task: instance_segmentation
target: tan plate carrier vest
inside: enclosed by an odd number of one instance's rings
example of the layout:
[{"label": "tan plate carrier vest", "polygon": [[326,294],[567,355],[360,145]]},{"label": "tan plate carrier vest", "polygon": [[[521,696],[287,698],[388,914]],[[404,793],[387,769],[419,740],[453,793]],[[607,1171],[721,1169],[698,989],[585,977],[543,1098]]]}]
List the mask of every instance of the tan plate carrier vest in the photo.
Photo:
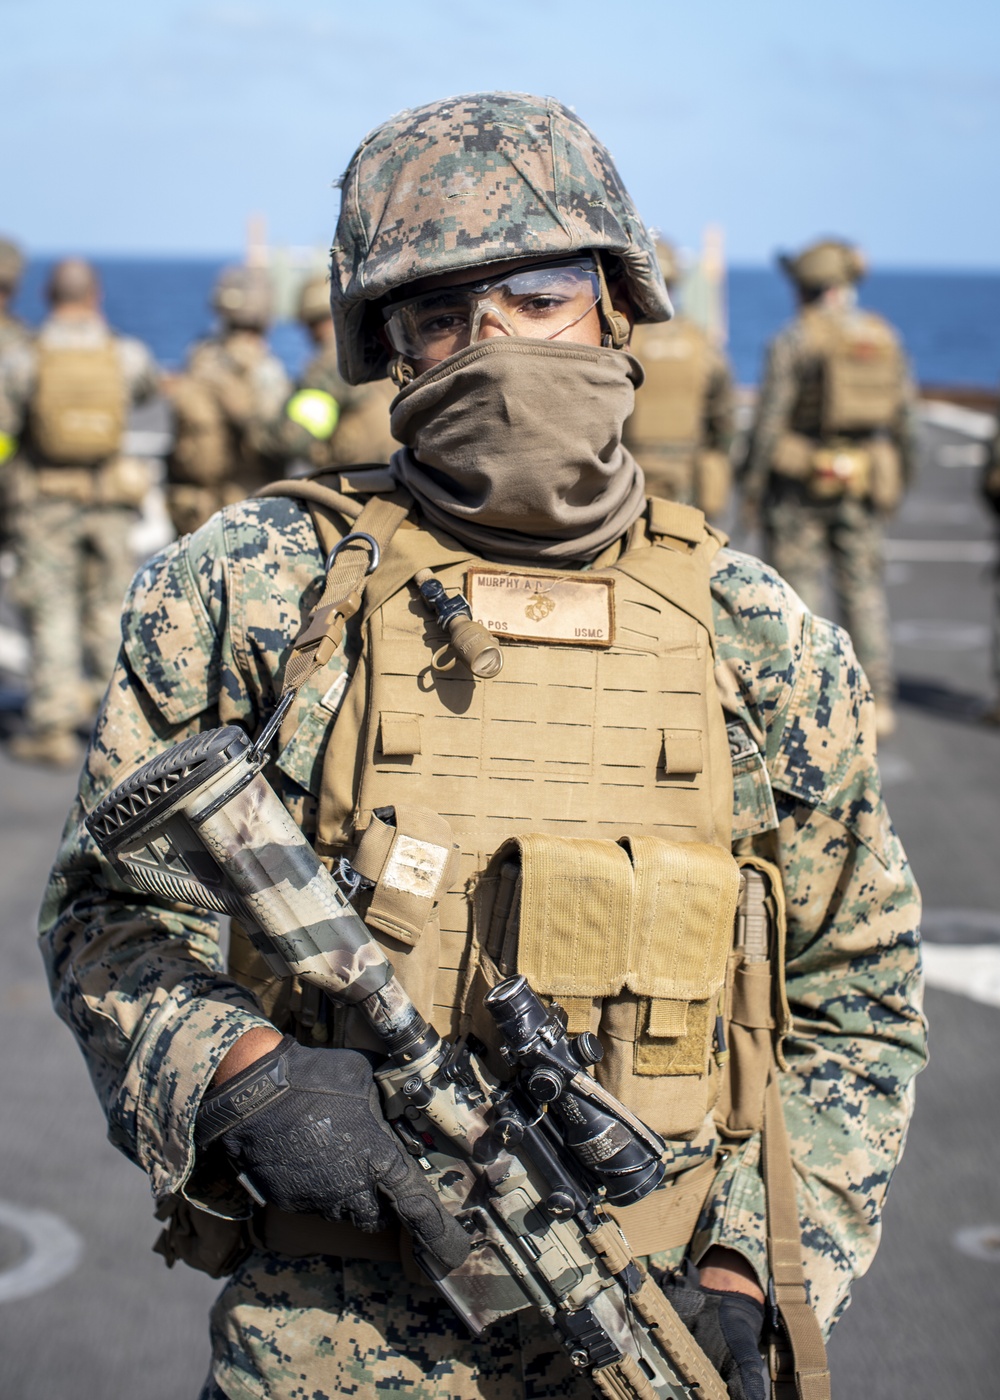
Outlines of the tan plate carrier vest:
[{"label": "tan plate carrier vest", "polygon": [[[317,617],[337,640],[352,613],[360,620],[362,647],[324,752],[316,849],[330,863],[345,853],[376,882],[359,906],[421,1012],[445,1035],[476,1034],[488,1045],[493,1031],[481,999],[501,975],[523,970],[538,993],[564,1007],[570,1031],[596,1030],[606,1051],[595,1073],[625,1103],[668,1139],[691,1141],[706,1131],[707,1114],[731,1138],[744,1138],[763,1127],[766,1085],[774,1085],[765,1137],[773,1147],[784,1127],[773,1073],[789,1018],[783,987],[784,914],[779,872],[764,860],[731,856],[733,780],[725,718],[715,685],[710,565],[722,541],[692,508],[653,500],[617,559],[580,574],[485,563],[447,536],[411,525],[403,492],[364,506],[315,482],[276,483],[262,494],[306,497],[325,552],[341,539],[347,521],[383,544],[382,562],[362,584],[365,560],[328,589],[299,638],[318,639]],[[430,568],[448,593],[471,590],[481,621],[520,635],[504,644],[500,674],[477,680],[460,663],[412,579]],[[688,1244],[716,1169],[710,1158],[640,1204],[619,1214],[639,1255]],[[271,1213],[263,1243],[286,1253],[317,1252],[317,1228],[330,1232],[329,1252],[381,1255],[354,1230]],[[443,882],[415,900],[397,877],[418,848],[440,851]],[[233,970],[268,999],[268,979],[238,928],[231,953]],[[780,1193],[787,1195],[801,1298],[804,1294],[793,1180],[786,1140]],[[335,1044],[371,1045],[352,1012],[337,1012],[330,1036]],[[280,736],[284,755],[300,734],[294,717]],[[557,640],[530,639],[532,627],[562,634]],[[393,830],[376,813],[394,807]],[[331,600],[351,594],[338,615]]]},{"label": "tan plate carrier vest", "polygon": [[636,393],[634,411],[624,426],[623,441],[643,467],[651,495],[695,504],[709,516],[716,516],[724,507],[731,488],[731,467],[726,453],[704,446],[706,402],[712,370],[712,349],[703,331],[691,321],[679,318],[665,324],[636,326],[630,348],[643,365],[646,380]]},{"label": "tan plate carrier vest", "polygon": [[96,465],[119,452],[126,424],[127,396],[125,380],[115,342],[109,335],[105,343],[92,347],[49,347],[42,341],[37,344],[36,386],[28,409],[30,442],[40,458],[51,464],[74,466]]},{"label": "tan plate carrier vest", "polygon": [[806,481],[811,495],[820,500],[849,496],[870,501],[880,510],[892,510],[899,504],[904,488],[899,451],[888,435],[903,406],[906,380],[905,360],[894,330],[880,318],[864,311],[838,316],[808,309],[799,317],[800,351],[810,361],[811,369],[803,378],[790,416],[789,429],[775,444],[773,466],[778,475]]}]

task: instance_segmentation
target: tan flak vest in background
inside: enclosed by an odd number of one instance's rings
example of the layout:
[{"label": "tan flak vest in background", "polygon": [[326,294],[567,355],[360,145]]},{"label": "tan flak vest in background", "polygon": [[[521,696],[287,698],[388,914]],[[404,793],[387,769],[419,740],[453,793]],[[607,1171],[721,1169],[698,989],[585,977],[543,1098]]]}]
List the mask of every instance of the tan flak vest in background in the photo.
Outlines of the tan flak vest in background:
[{"label": "tan flak vest in background", "polygon": [[697,505],[712,517],[724,508],[731,486],[731,470],[727,454],[704,445],[706,404],[712,370],[713,351],[705,332],[693,322],[679,316],[668,323],[636,326],[630,347],[645,369],[645,381],[636,393],[635,408],[624,427],[623,442],[642,465],[650,494]]},{"label": "tan flak vest in background", "polygon": [[878,509],[893,510],[903,493],[902,467],[898,449],[889,434],[903,406],[906,383],[906,365],[899,341],[891,326],[876,314],[854,310],[840,314],[818,308],[805,308],[798,322],[799,352],[810,366],[800,383],[789,421],[789,430],[777,440],[772,465],[777,475],[804,481],[813,497],[830,500],[845,495],[871,501]]},{"label": "tan flak vest in background", "polygon": [[116,345],[110,335],[104,344],[91,347],[55,347],[37,343],[36,385],[29,407],[29,432],[32,449],[43,462],[55,465],[78,466],[96,465],[119,452],[126,423],[128,402],[125,380]]}]

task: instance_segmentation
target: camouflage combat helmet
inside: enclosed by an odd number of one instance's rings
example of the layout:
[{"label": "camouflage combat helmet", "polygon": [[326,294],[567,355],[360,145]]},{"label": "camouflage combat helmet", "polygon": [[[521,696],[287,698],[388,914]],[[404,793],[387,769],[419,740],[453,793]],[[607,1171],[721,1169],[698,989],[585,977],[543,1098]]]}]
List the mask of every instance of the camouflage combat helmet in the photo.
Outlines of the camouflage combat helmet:
[{"label": "camouflage combat helmet", "polygon": [[273,316],[273,294],[270,277],[263,267],[232,266],[223,270],[214,285],[211,306],[225,323],[235,328],[262,330],[268,326]]},{"label": "camouflage combat helmet", "polygon": [[0,237],[0,289],[9,292],[14,290],[18,286],[24,267],[24,257],[19,247],[14,242]]},{"label": "camouflage combat helmet", "polygon": [[45,293],[47,300],[53,305],[85,302],[100,295],[100,283],[97,272],[92,264],[81,258],[71,257],[57,262],[52,269],[46,282]]},{"label": "camouflage combat helmet", "polygon": [[332,251],[332,302],[341,371],[349,382],[358,383],[385,376],[389,354],[377,334],[382,322],[373,304],[420,278],[528,256],[556,256],[590,248],[619,259],[638,320],[667,320],[672,312],[652,243],[606,149],[571,111],[552,99],[513,93],[484,93],[451,98],[398,114],[364,138],[342,180],[342,205]]},{"label": "camouflage combat helmet", "polygon": [[863,256],[855,246],[843,240],[829,238],[811,244],[796,255],[781,254],[778,259],[779,265],[799,288],[807,292],[817,292],[840,286],[850,286],[861,280],[867,268]]},{"label": "camouflage combat helmet", "polygon": [[311,325],[329,318],[331,314],[330,301],[330,281],[326,273],[305,279],[300,290],[297,305],[297,319],[304,325]]}]

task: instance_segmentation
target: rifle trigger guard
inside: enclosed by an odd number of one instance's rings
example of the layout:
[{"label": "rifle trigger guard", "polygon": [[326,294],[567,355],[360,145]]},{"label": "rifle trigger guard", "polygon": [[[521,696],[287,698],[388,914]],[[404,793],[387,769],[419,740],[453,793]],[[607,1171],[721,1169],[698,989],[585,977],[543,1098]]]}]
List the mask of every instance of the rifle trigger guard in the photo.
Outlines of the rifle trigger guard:
[{"label": "rifle trigger guard", "polygon": [[379,544],[372,535],[361,531],[354,531],[343,537],[330,551],[325,562],[325,572],[329,573],[340,550],[346,545],[359,541],[363,541],[371,548],[371,559],[365,575],[372,573],[379,565],[381,552]]}]

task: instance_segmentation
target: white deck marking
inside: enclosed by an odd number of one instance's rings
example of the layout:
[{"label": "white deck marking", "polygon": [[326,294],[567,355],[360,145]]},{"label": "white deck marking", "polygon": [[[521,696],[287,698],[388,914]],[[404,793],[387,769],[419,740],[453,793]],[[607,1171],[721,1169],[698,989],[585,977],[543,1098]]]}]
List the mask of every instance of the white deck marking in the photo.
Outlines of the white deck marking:
[{"label": "white deck marking", "polygon": [[887,538],[884,542],[884,553],[886,560],[890,562],[991,564],[995,561],[998,551],[997,542],[990,540],[932,540]]},{"label": "white deck marking", "polygon": [[24,1258],[0,1274],[0,1303],[30,1296],[49,1288],[73,1271],[81,1261],[84,1249],[83,1241],[74,1229],[59,1217],[47,1211],[22,1207],[0,1200],[0,1225],[24,1239],[27,1245],[27,1252]]}]

